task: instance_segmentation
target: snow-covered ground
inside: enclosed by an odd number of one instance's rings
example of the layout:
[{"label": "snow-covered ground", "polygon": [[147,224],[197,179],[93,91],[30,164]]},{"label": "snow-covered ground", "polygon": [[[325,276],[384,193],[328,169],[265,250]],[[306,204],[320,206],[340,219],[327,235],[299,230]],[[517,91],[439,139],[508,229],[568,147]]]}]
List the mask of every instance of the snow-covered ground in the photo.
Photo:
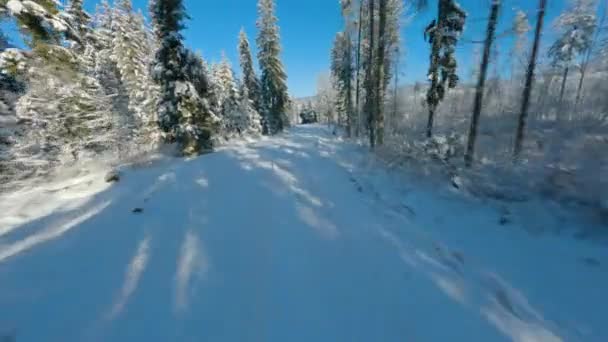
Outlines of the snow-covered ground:
[{"label": "snow-covered ground", "polygon": [[527,341],[608,341],[608,248],[599,240],[575,239],[568,233],[580,231],[580,223],[540,203],[524,203],[510,209],[509,220],[499,221],[504,209],[457,192],[447,184],[429,182],[382,168],[366,150],[337,139],[320,126],[294,127],[289,133],[254,143],[233,144],[207,156],[189,160],[160,160],[147,167],[123,170],[121,182],[111,185],[104,182],[105,169],[74,173],[62,180],[0,196],[0,337],[14,337],[16,342],[64,341]]}]

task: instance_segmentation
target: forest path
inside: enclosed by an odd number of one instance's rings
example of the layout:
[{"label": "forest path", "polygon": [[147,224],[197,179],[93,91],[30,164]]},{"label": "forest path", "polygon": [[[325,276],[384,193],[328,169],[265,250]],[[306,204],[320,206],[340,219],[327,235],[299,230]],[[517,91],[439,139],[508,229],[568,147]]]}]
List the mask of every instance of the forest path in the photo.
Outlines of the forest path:
[{"label": "forest path", "polygon": [[125,171],[120,182],[108,188],[100,171],[0,197],[0,270],[0,336],[14,336],[18,342],[63,341],[523,341],[605,341],[608,334],[605,303],[607,253],[604,247],[560,237],[535,238],[523,230],[500,227],[494,209],[443,190],[432,190],[422,185],[400,183],[400,178],[379,166],[365,149],[335,138],[323,126],[295,126],[287,133],[253,143],[235,143],[207,156],[184,161],[161,161],[150,167]]}]

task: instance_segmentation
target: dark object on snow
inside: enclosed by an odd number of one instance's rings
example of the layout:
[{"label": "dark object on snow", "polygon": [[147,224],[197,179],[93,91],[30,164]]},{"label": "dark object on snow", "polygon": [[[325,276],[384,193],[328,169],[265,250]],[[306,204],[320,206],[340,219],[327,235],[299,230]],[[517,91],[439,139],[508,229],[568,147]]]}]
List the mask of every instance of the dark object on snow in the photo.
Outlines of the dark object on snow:
[{"label": "dark object on snow", "polygon": [[112,182],[118,182],[120,179],[120,174],[116,171],[110,171],[105,177],[105,181],[109,183]]},{"label": "dark object on snow", "polygon": [[138,214],[143,213],[144,209],[142,208],[137,207],[139,208],[134,208],[132,211],[133,213]]},{"label": "dark object on snow", "polygon": [[597,259],[589,257],[584,257],[586,258],[582,258],[581,261],[588,266],[594,267],[598,267],[600,266],[600,262]]},{"label": "dark object on snow", "polygon": [[451,183],[453,187],[457,189],[461,189],[463,186],[463,180],[458,176],[453,176],[451,180]]},{"label": "dark object on snow", "polygon": [[509,224],[511,222],[510,218],[506,215],[502,215],[499,220],[499,224],[502,226]]}]

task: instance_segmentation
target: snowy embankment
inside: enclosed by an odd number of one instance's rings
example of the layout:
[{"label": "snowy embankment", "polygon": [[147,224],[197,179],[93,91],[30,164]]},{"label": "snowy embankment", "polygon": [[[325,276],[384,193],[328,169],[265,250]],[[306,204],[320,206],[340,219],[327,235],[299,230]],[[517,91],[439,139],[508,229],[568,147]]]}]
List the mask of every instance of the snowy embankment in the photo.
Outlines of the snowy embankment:
[{"label": "snowy embankment", "polygon": [[363,149],[336,139],[320,126],[296,127],[288,133],[251,144],[235,144],[221,148],[217,153],[190,160],[161,160],[148,167],[123,171],[119,183],[106,184],[102,168],[38,187],[0,195],[0,337],[15,337],[17,341],[482,341],[607,341],[608,251],[602,242],[572,238],[581,223],[542,202],[511,204],[509,220],[501,219],[504,208],[458,193],[447,184],[433,184],[385,170]]}]

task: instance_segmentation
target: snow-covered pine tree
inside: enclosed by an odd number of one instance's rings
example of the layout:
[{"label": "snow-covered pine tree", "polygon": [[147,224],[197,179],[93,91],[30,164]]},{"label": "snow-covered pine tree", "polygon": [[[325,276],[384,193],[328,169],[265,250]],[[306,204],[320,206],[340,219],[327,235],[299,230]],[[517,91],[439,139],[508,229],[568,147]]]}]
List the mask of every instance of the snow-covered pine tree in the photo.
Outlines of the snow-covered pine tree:
[{"label": "snow-covered pine tree", "polygon": [[192,83],[188,81],[185,72],[185,48],[183,47],[181,31],[184,27],[183,21],[188,18],[182,0],[154,0],[151,5],[154,29],[159,45],[156,55],[153,71],[153,77],[160,87],[160,99],[158,109],[158,122],[166,142],[178,142],[184,154],[194,154],[212,149],[213,119],[212,114],[202,98]]},{"label": "snow-covered pine tree", "polygon": [[352,95],[353,91],[353,56],[352,33],[355,27],[354,22],[353,2],[350,0],[341,0],[340,3],[344,26],[343,32],[337,34],[332,53],[332,70],[338,93],[339,111],[339,121],[343,122],[346,128],[346,133],[349,138],[352,134],[355,120]]},{"label": "snow-covered pine tree", "polygon": [[122,80],[115,57],[114,50],[114,36],[113,27],[114,12],[107,0],[102,0],[97,6],[95,15],[93,21],[94,31],[97,38],[95,44],[96,63],[95,68],[95,75],[104,90],[105,94],[111,98],[112,108],[120,131],[119,135],[126,139],[130,140],[132,131],[129,127],[129,123],[132,116],[129,107],[129,94]]},{"label": "snow-covered pine tree", "polygon": [[79,40],[77,32],[61,17],[57,0],[38,0],[34,1],[28,0],[0,0],[0,8],[11,17],[15,18],[19,28],[23,34],[26,42],[30,47],[41,47],[43,43],[58,44],[62,38],[62,36],[66,36],[70,39]]},{"label": "snow-covered pine tree", "polygon": [[77,41],[71,42],[77,51],[82,52],[85,50],[87,44],[91,43],[94,38],[90,23],[91,25],[91,16],[83,9],[83,0],[69,0],[63,15],[66,21],[73,29],[81,39],[78,43]]},{"label": "snow-covered pine tree", "polygon": [[595,8],[596,0],[572,0],[570,6],[555,20],[554,25],[560,32],[558,39],[552,44],[549,50],[549,56],[552,61],[552,66],[563,69],[562,79],[559,96],[560,111],[562,110],[564,95],[570,68],[575,60],[590,47],[594,32],[596,28],[596,21]]},{"label": "snow-covered pine tree", "polygon": [[250,100],[252,101],[253,107],[256,111],[260,112],[260,86],[259,81],[255,73],[249,40],[243,27],[239,34],[239,41],[238,46],[240,66],[242,74],[243,84],[247,88],[247,92]]},{"label": "snow-covered pine tree", "polygon": [[160,87],[161,94],[158,111],[158,118],[159,126],[163,132],[163,137],[166,142],[175,142],[178,138],[178,134],[180,118],[180,114],[178,110],[179,100],[176,90],[177,82],[184,82],[184,76],[181,72],[182,40],[183,38],[180,32],[184,27],[183,21],[187,18],[182,0],[155,0],[151,2],[152,16],[156,35],[160,45],[156,55],[153,73],[154,79]]},{"label": "snow-covered pine tree", "polygon": [[226,56],[224,54],[221,61],[216,68],[215,78],[220,90],[220,95],[221,110],[223,121],[223,127],[226,133],[240,132],[247,127],[246,118],[243,113],[239,113],[239,89],[235,80],[231,65]]},{"label": "snow-covered pine tree", "polygon": [[527,44],[527,35],[531,28],[527,14],[523,10],[518,10],[515,15],[512,30],[516,37],[510,53],[511,63],[511,81],[517,79],[518,75],[522,75],[518,71],[524,60],[523,51]]},{"label": "snow-covered pine tree", "polygon": [[375,120],[376,98],[375,78],[376,76],[374,70],[374,58],[376,58],[375,45],[375,0],[367,0],[368,4],[368,8],[366,13],[368,19],[366,25],[367,30],[366,39],[366,49],[367,51],[364,65],[365,71],[365,79],[364,83],[365,95],[364,111],[366,116],[366,121],[369,138],[370,147],[374,148],[376,141],[375,132],[376,134]]},{"label": "snow-covered pine tree", "polygon": [[431,138],[434,122],[435,114],[437,107],[444,97],[446,92],[446,88],[455,88],[459,80],[456,73],[457,67],[457,62],[455,58],[455,46],[463,30],[467,15],[461,8],[457,2],[453,0],[438,0],[438,12],[437,19],[433,20],[427,27],[425,31],[425,37],[428,36],[431,47],[430,63],[428,77],[431,83],[427,93],[427,102],[429,113],[427,127],[427,137]]},{"label": "snow-covered pine tree", "polygon": [[246,121],[246,125],[244,128],[244,132],[256,136],[260,135],[262,132],[262,119],[260,115],[254,106],[253,101],[248,93],[250,89],[246,86],[245,82],[241,82],[239,88],[239,112],[243,114]]},{"label": "snow-covered pine tree", "polygon": [[[79,53],[86,44],[86,40],[78,36],[78,31],[73,29],[66,19],[70,16],[60,12],[53,3],[44,2],[40,3],[12,0],[6,3],[10,15],[16,19],[25,34],[32,51],[12,49],[3,52],[1,68],[27,82],[27,91],[18,101],[16,111],[20,121],[26,123],[26,130],[15,146],[15,156],[20,159],[22,166],[33,166],[27,169],[34,171],[46,169],[54,164],[80,158],[85,153],[97,153],[111,148],[115,144],[111,133],[112,121],[109,101],[94,77],[91,53]],[[70,48],[63,47],[65,41],[78,43]]]},{"label": "snow-covered pine tree", "polygon": [[208,102],[210,101],[209,97],[211,93],[211,82],[207,64],[198,52],[194,52],[189,49],[185,49],[184,54],[184,60],[183,71],[188,82],[192,83],[199,94],[205,98]]},{"label": "snow-covered pine tree", "polygon": [[362,127],[362,114],[360,102],[361,88],[361,81],[362,57],[361,53],[363,34],[363,26],[365,3],[364,5],[363,0],[358,0],[358,16],[355,22],[357,31],[357,37],[355,59],[355,102],[354,104],[356,113],[355,132],[355,136],[359,137]]},{"label": "snow-covered pine tree", "polygon": [[385,75],[385,67],[387,52],[387,0],[379,0],[379,5],[378,12],[379,16],[378,29],[378,41],[375,65],[375,98],[374,122],[373,129],[376,129],[374,134],[376,141],[372,146],[383,145],[384,141],[384,104],[386,89],[385,80],[390,80],[390,78],[387,79]]},{"label": "snow-covered pine tree", "polygon": [[337,33],[331,53],[331,66],[332,82],[336,91],[336,107],[339,124],[345,124],[347,135],[350,136],[352,131],[353,114],[352,91],[352,79],[353,75],[352,54],[352,49],[350,37],[343,32]]},{"label": "snow-covered pine tree", "polygon": [[216,83],[212,70],[212,68],[198,52],[197,54],[190,54],[192,60],[193,70],[187,73],[187,77],[191,77],[190,80],[195,86],[199,92],[207,102],[208,108],[213,116],[214,119],[218,124],[220,120],[221,110],[219,102],[219,97]]},{"label": "snow-covered pine tree", "polygon": [[153,61],[151,57],[154,53],[149,32],[145,25],[145,21],[141,12],[134,13],[131,0],[121,0],[117,2],[112,17],[112,58],[120,74],[120,79],[127,92],[129,113],[123,113],[127,115],[133,114],[132,120],[128,120],[132,125],[135,135],[141,143],[148,145],[156,143],[159,138],[156,127],[156,111],[159,94],[158,88],[154,83],[150,71],[150,66]]},{"label": "snow-covered pine tree", "polygon": [[284,70],[280,57],[281,48],[280,43],[279,30],[275,13],[275,5],[274,0],[259,0],[258,7],[258,11],[259,17],[257,23],[259,31],[256,42],[259,50],[258,56],[261,72],[260,84],[261,102],[261,108],[264,120],[264,133],[269,134],[275,134],[282,131],[287,124],[284,120],[286,109],[289,103],[286,81],[287,76]]}]

